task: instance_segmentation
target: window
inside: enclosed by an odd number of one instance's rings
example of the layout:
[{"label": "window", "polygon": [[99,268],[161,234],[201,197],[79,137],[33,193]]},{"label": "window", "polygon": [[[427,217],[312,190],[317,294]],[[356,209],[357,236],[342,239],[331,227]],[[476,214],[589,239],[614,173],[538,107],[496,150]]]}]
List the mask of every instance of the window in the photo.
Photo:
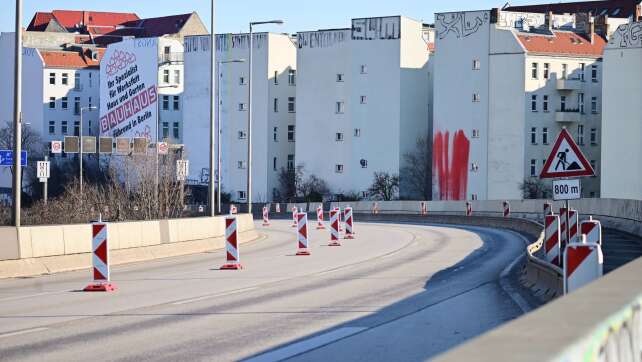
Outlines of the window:
[{"label": "window", "polygon": [[548,63],[544,63],[543,78],[545,79],[549,79],[550,73],[550,64]]},{"label": "window", "polygon": [[548,104],[549,106],[548,99],[549,99],[548,95],[544,95],[543,98],[543,111],[548,113],[549,109]]},{"label": "window", "polygon": [[293,113],[296,111],[295,104],[295,97],[288,97],[288,111],[289,113]]},{"label": "window", "polygon": [[593,114],[597,114],[598,113],[597,104],[597,97],[592,97],[591,100],[591,111]]},{"label": "window", "polygon": [[287,157],[287,169],[291,171],[294,170],[294,156],[293,154],[289,154]]},{"label": "window", "polygon": [[296,70],[292,69],[289,69],[288,76],[288,84],[292,86],[296,84]]},{"label": "window", "polygon": [[62,79],[61,83],[64,85],[68,85],[69,81],[69,78],[68,73],[62,73]]},{"label": "window", "polygon": [[336,102],[336,107],[335,112],[338,114],[343,114],[345,110],[345,103],[341,101],[337,101],[339,102]]},{"label": "window", "polygon": [[344,169],[344,165],[342,164],[336,164],[335,167],[335,173],[343,173]]},{"label": "window", "polygon": [[242,131],[238,131],[238,139],[245,139],[247,138],[247,134],[246,132],[241,130]]},{"label": "window", "polygon": [[473,102],[480,102],[480,97],[479,93],[474,93],[472,99]]},{"label": "window", "polygon": [[274,71],[274,84],[277,85],[279,84],[278,77],[278,71]]},{"label": "window", "polygon": [[538,79],[538,63],[532,63],[531,75],[532,79]]},{"label": "window", "polygon": [[81,81],[80,76],[81,76],[79,72],[76,72],[74,75],[74,86],[75,90],[80,90],[81,88]]},{"label": "window", "polygon": [[163,72],[163,81],[166,85],[167,84],[170,82],[170,73],[168,69],[165,69]]},{"label": "window", "polygon": [[68,132],[68,122],[66,121],[62,121],[61,124],[61,131],[62,135],[66,135]]},{"label": "window", "polygon": [[531,130],[531,144],[537,144],[537,129],[536,127],[532,127]]},{"label": "window", "polygon": [[560,109],[562,112],[566,111],[566,96],[561,96],[560,99]]},{"label": "window", "polygon": [[49,108],[51,109],[55,109],[55,97],[50,97],[49,100]]},{"label": "window", "polygon": [[274,142],[278,142],[278,127],[273,127],[273,138]]},{"label": "window", "polygon": [[237,196],[238,200],[246,200],[246,191],[237,191]]},{"label": "window", "polygon": [[537,175],[536,170],[536,161],[535,159],[531,159],[530,164],[530,175],[531,177],[535,177]]},{"label": "window", "polygon": [[580,79],[583,83],[585,80],[585,63],[580,63]]},{"label": "window", "polygon": [[537,95],[532,95],[531,98],[531,111],[533,112],[537,112]]},{"label": "window", "polygon": [[361,167],[365,169],[366,168],[368,167],[368,161],[365,159],[361,159],[360,162]]},{"label": "window", "polygon": [[64,109],[68,109],[68,97],[62,97],[61,100],[61,108]]},{"label": "window", "polygon": [[171,47],[169,46],[165,46],[164,49],[164,54],[169,55],[171,51]]},{"label": "window", "polygon": [[49,121],[48,124],[49,124],[48,129],[49,134],[51,134],[51,135],[55,134],[55,121]]},{"label": "window", "polygon": [[164,110],[168,110],[169,108],[169,96],[165,95],[163,95],[162,98],[162,109]]},{"label": "window", "polygon": [[475,59],[474,61],[473,59],[472,69],[475,70],[480,70],[481,65],[480,60]]},{"label": "window", "polygon": [[273,110],[275,113],[279,111],[278,108],[279,110],[278,98],[274,98],[273,103]]},{"label": "window", "polygon": [[359,128],[355,128],[354,131],[354,137],[360,137],[361,135],[361,129]]},{"label": "window", "polygon": [[175,71],[174,69],[174,83],[176,84],[180,84],[181,82],[180,70],[176,69]]},{"label": "window", "polygon": [[478,172],[479,170],[479,165],[476,163],[472,163],[471,166],[471,171],[474,172]]},{"label": "window", "polygon": [[80,115],[81,110],[80,101],[80,97],[75,97],[74,100],[74,114],[76,115]]},{"label": "window", "polygon": [[360,68],[360,73],[363,74],[367,74],[367,66],[365,65],[361,65]]},{"label": "window", "polygon": [[597,82],[598,80],[598,66],[596,65],[592,65],[591,68],[591,74],[592,82]]},{"label": "window", "polygon": [[543,127],[542,130],[542,144],[547,145],[548,143],[548,129],[547,127]]},{"label": "window", "polygon": [[295,126],[293,125],[288,125],[288,141],[290,142],[294,142],[295,140]]},{"label": "window", "polygon": [[583,114],[584,112],[584,93],[578,93],[578,104],[579,112]]},{"label": "window", "polygon": [[93,81],[92,74],[90,71],[88,74],[89,83],[89,87],[92,88],[93,86]]},{"label": "window", "polygon": [[51,85],[55,85],[56,83],[56,74],[52,72],[53,73],[49,73],[49,84]]},{"label": "window", "polygon": [[80,134],[80,122],[78,121],[74,121],[74,134],[75,136],[79,136]]},{"label": "window", "polygon": [[173,96],[173,110],[177,111],[178,110],[180,109],[180,100],[179,96]]},{"label": "window", "polygon": [[362,104],[366,104],[367,102],[367,97],[365,96],[360,96],[360,103]]},{"label": "window", "polygon": [[92,135],[92,122],[90,119],[88,122],[88,130],[89,128],[88,134],[91,135]]},{"label": "window", "polygon": [[577,141],[578,145],[584,145],[584,125],[578,125]]},{"label": "window", "polygon": [[344,134],[340,132],[337,132],[335,135],[335,141],[338,141],[339,142],[344,140]]},{"label": "window", "polygon": [[237,164],[238,169],[245,169],[246,167],[246,162],[244,161],[238,161]]},{"label": "window", "polygon": [[93,107],[92,97],[88,97],[88,107]]},{"label": "window", "polygon": [[591,145],[597,145],[597,129],[595,128],[591,128],[590,133],[590,139]]},{"label": "window", "polygon": [[344,74],[339,73],[339,74],[336,75],[336,81],[339,82],[344,82]]},{"label": "window", "polygon": [[239,77],[239,84],[241,85],[245,85],[247,84],[246,79],[244,76],[240,76],[242,77]]},{"label": "window", "polygon": [[567,79],[568,71],[568,65],[566,64],[562,64],[562,79]]},{"label": "window", "polygon": [[247,110],[247,106],[246,103],[239,103],[238,106],[238,110],[241,111],[245,111]]},{"label": "window", "polygon": [[180,133],[179,122],[173,122],[173,137],[176,141],[177,140],[180,138]]},{"label": "window", "polygon": [[472,138],[479,138],[480,136],[480,130],[478,129],[473,129],[472,132]]},{"label": "window", "polygon": [[169,138],[169,122],[163,122],[162,125],[162,138],[165,139]]},{"label": "window", "polygon": [[277,157],[273,157],[273,170],[276,171],[277,171]]}]

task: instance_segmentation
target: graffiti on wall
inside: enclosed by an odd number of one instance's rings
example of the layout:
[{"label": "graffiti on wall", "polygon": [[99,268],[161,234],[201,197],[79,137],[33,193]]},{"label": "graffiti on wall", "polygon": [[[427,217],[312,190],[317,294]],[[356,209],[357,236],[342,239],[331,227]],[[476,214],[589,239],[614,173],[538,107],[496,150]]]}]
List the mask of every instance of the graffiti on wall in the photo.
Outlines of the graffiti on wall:
[{"label": "graffiti on wall", "polygon": [[331,31],[303,32],[297,34],[297,44],[299,49],[308,48],[325,48],[334,46],[337,44],[345,42],[347,39],[347,31],[341,30],[333,30]]},{"label": "graffiti on wall", "polygon": [[642,22],[634,22],[636,23],[624,24],[619,26],[616,31],[611,38],[609,42],[612,45],[621,48],[638,48],[642,47]]},{"label": "graffiti on wall", "polygon": [[436,14],[436,28],[439,39],[443,39],[452,34],[459,38],[463,38],[475,33],[480,29],[482,25],[488,24],[489,20],[489,12],[467,12],[445,13],[440,13]]},{"label": "graffiti on wall", "polygon": [[401,21],[400,17],[381,17],[377,18],[368,18],[352,19],[352,40],[372,40],[395,39],[399,39],[401,35]]},{"label": "graffiti on wall", "polygon": [[457,130],[452,137],[452,141],[448,131],[436,131],[433,140],[433,172],[434,198],[437,200],[465,200],[467,195],[468,173],[468,166],[470,154],[470,143],[463,130]]},{"label": "graffiti on wall", "polygon": [[[232,49],[249,49],[249,34],[220,34],[216,36],[216,48],[217,52],[226,52]],[[185,37],[184,44],[185,53],[200,52],[209,52],[210,40],[209,34],[204,36],[193,36]],[[260,49],[264,47],[267,41],[267,33],[257,33],[253,35],[253,45],[254,49]]]},{"label": "graffiti on wall", "polygon": [[201,52],[209,52],[210,48],[210,35],[203,35],[201,36],[189,36],[184,38],[184,50],[186,53]]}]

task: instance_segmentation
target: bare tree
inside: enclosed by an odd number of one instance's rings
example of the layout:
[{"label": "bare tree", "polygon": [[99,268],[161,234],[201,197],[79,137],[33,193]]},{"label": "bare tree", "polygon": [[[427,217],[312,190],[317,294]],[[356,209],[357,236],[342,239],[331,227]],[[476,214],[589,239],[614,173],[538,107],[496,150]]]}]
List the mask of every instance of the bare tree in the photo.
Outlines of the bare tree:
[{"label": "bare tree", "polygon": [[376,199],[380,199],[386,201],[392,200],[397,197],[399,190],[399,175],[392,175],[387,172],[375,172],[373,182],[369,189],[370,194]]},{"label": "bare tree", "polygon": [[298,196],[302,197],[305,202],[319,202],[323,201],[323,196],[329,194],[329,189],[326,182],[322,179],[313,174],[308,176],[305,180],[301,182],[297,186],[297,192]]},{"label": "bare tree", "polygon": [[400,175],[403,193],[412,198],[418,198],[424,200],[429,200],[432,195],[432,189],[431,170],[432,162],[430,150],[430,144],[425,137],[419,137],[416,141],[415,149],[403,155],[405,165],[402,169]]},{"label": "bare tree", "polygon": [[552,188],[548,185],[544,183],[541,179],[537,178],[525,178],[523,184],[522,182],[519,186],[523,193],[523,199],[546,199],[552,197]]},{"label": "bare tree", "polygon": [[291,201],[295,199],[297,195],[297,185],[301,184],[303,177],[303,166],[300,165],[293,169],[289,169],[281,168],[278,176],[279,182],[279,194],[277,198],[281,201]]}]

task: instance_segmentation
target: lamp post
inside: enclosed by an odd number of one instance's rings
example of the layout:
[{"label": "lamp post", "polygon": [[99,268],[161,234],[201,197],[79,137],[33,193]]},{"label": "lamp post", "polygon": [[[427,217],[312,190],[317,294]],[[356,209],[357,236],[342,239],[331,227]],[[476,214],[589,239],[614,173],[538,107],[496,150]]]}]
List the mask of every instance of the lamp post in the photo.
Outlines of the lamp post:
[{"label": "lamp post", "polygon": [[[214,216],[215,212],[214,197],[215,199],[214,186],[215,188],[213,173],[215,166],[214,144],[216,136],[215,133],[215,123],[214,104],[215,100],[214,91],[216,87],[216,77],[215,73],[216,61],[216,45],[215,22],[215,0],[211,0],[211,15],[210,30],[211,34],[210,39],[210,95],[210,109],[209,156],[209,164],[208,201],[208,206],[209,216]],[[219,205],[219,214],[220,212],[220,203]]]},{"label": "lamp post", "polygon": [[246,198],[248,206],[248,213],[252,214],[252,145],[252,97],[253,71],[252,67],[253,57],[253,27],[257,25],[272,24],[281,25],[285,22],[281,20],[271,20],[267,21],[249,22],[249,57],[248,98],[248,107],[247,142],[248,146],[247,165],[247,185]]},{"label": "lamp post", "polygon": [[80,192],[82,196],[83,190],[83,111],[94,110],[98,108],[95,106],[91,106],[87,107],[80,107],[80,113],[79,136],[79,172]]},{"label": "lamp post", "polygon": [[[221,110],[222,106],[221,97],[221,85],[223,76],[222,67],[223,64],[236,63],[241,63],[245,62],[245,59],[233,59],[235,60],[218,61],[219,76],[218,89],[217,95],[218,101],[217,114],[216,131],[218,136],[217,149],[217,211],[219,215],[222,214],[221,207],[221,184],[222,164],[221,149],[222,151],[221,142]],[[212,169],[210,169],[210,178],[213,178]]]},{"label": "lamp post", "polygon": [[22,113],[21,109],[22,75],[22,30],[21,26],[22,14],[22,0],[16,0],[15,37],[14,80],[14,127],[13,150],[14,169],[12,190],[13,194],[13,203],[12,224],[17,227],[21,226],[20,214],[21,210],[21,154],[21,129]]}]

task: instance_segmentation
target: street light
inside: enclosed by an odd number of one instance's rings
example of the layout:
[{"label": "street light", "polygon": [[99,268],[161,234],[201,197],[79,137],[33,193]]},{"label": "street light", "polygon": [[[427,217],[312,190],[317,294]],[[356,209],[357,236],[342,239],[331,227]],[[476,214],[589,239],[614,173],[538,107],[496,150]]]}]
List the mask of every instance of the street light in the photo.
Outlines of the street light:
[{"label": "street light", "polygon": [[[214,112],[215,102],[214,90],[216,86],[216,82],[217,78],[215,74],[216,56],[215,11],[215,0],[211,0],[211,15],[210,30],[211,34],[210,39],[210,116],[209,143],[209,169],[208,192],[208,213],[211,218],[215,215],[215,209],[214,200],[215,196],[214,189],[215,185],[214,184],[213,171],[215,167],[214,143],[216,138],[215,131],[215,116]],[[219,207],[219,214],[220,212],[220,205]]]},{"label": "street light", "polygon": [[249,63],[248,106],[247,145],[248,143],[247,176],[247,187],[246,196],[248,207],[248,213],[252,213],[252,168],[252,83],[253,71],[252,67],[253,55],[253,26],[267,24],[272,24],[281,25],[285,22],[281,20],[271,20],[267,21],[249,22]]},{"label": "street light", "polygon": [[83,111],[94,110],[98,108],[95,106],[90,106],[86,107],[80,107],[80,116],[79,139],[79,168],[80,192],[82,196],[83,190]]},{"label": "street light", "polygon": [[[218,138],[217,147],[217,205],[218,215],[222,214],[221,207],[221,175],[222,171],[221,150],[221,109],[222,105],[221,96],[221,85],[223,76],[222,67],[223,64],[236,63],[241,63],[245,62],[245,59],[235,59],[233,60],[219,61],[219,79],[217,96],[218,100],[217,116],[217,120],[216,125]],[[210,169],[210,179],[213,179],[212,169]],[[213,211],[211,215],[214,215]]]}]

